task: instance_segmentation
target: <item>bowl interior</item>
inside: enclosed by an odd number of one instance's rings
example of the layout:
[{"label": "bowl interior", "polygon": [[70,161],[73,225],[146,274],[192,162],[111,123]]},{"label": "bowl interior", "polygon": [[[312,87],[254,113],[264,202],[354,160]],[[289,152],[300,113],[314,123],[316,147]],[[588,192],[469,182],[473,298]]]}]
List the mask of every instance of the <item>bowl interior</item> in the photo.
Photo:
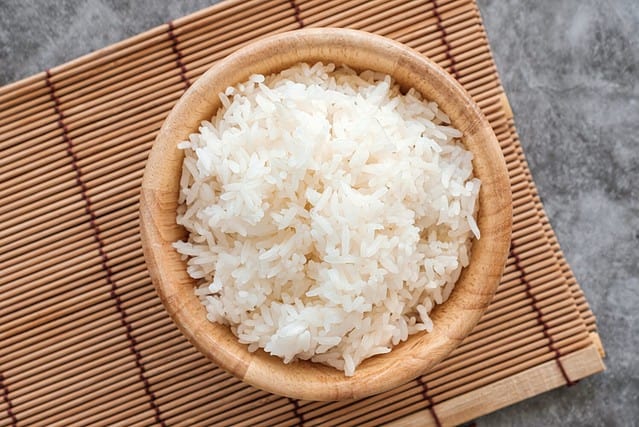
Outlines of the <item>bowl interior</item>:
[{"label": "bowl interior", "polygon": [[[314,29],[281,34],[248,45],[213,66],[185,93],[166,119],[148,159],[142,185],[140,214],[142,238],[146,262],[157,291],[167,310],[184,335],[205,355],[221,367],[250,384],[274,393],[309,400],[334,400],[361,397],[390,389],[425,373],[461,343],[475,325],[490,302],[498,285],[509,248],[511,227],[511,191],[504,160],[494,133],[478,108],[459,84],[438,66],[411,49],[385,38],[354,30]],[[469,266],[465,268],[450,298],[432,311],[433,332],[413,335],[389,353],[367,359],[357,369],[354,377],[345,377],[341,371],[312,362],[300,362],[286,365],[279,359],[261,351],[249,353],[228,328],[208,321],[203,307],[194,294],[195,281],[187,275],[185,263],[170,244],[186,236],[185,230],[175,222],[183,153],[175,146],[197,130],[201,121],[210,119],[221,105],[216,94],[256,73],[267,74],[277,72],[300,62],[314,63],[318,61],[345,64],[356,69],[370,69],[392,75],[403,88],[413,87],[430,100],[435,101],[464,135],[463,142],[474,154],[474,173],[482,182],[479,198],[478,224],[482,238],[474,242]]]}]

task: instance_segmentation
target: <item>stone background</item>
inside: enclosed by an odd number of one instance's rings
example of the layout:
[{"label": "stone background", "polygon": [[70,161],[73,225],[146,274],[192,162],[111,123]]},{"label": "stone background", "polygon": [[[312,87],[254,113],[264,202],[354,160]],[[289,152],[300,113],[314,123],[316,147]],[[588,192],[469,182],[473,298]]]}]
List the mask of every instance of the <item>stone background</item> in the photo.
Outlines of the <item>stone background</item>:
[{"label": "stone background", "polygon": [[[599,331],[608,354],[606,372],[582,381],[574,387],[555,390],[481,418],[477,424],[493,426],[538,426],[545,425],[624,426],[639,425],[639,334],[636,326],[639,322],[639,183],[639,0],[538,0],[478,0],[502,80],[514,111],[519,134],[546,209],[567,258],[598,320]],[[207,6],[213,2],[200,0],[0,0],[0,84],[10,83]]]}]

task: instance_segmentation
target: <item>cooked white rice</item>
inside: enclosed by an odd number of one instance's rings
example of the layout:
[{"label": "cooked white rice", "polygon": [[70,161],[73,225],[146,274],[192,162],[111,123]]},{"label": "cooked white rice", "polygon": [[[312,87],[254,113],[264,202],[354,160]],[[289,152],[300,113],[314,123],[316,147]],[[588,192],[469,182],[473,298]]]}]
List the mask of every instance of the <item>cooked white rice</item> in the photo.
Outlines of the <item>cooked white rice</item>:
[{"label": "cooked white rice", "polygon": [[320,64],[301,64],[271,76],[256,75],[219,95],[223,106],[210,122],[203,122],[198,133],[178,145],[185,152],[177,221],[190,232],[188,241],[173,244],[188,260],[188,273],[200,283],[195,292],[206,307],[208,320],[226,324],[251,352],[260,348],[289,362],[300,358],[324,363],[353,375],[358,364],[367,357],[391,351],[392,347],[418,331],[432,331],[430,310],[447,299],[464,266],[468,264],[472,235],[480,238],[474,215],[480,180],[473,178],[472,155],[459,141],[462,133],[448,125],[448,116],[412,89],[403,95],[389,76],[368,71],[359,74],[347,68]]}]

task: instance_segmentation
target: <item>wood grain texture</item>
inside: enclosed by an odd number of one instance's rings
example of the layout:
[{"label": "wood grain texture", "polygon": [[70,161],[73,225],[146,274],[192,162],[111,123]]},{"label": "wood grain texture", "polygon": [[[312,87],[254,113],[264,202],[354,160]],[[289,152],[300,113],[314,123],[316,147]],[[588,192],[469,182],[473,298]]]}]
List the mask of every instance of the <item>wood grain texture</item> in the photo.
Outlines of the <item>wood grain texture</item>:
[{"label": "wood grain texture", "polygon": [[[156,289],[167,310],[184,335],[204,354],[219,366],[250,384],[276,394],[312,400],[333,400],[357,398],[388,390],[425,373],[457,347],[477,323],[490,303],[497,288],[509,250],[512,218],[511,188],[502,151],[489,123],[461,85],[437,65],[410,48],[386,38],[355,30],[315,29],[281,34],[252,43],[217,63],[193,84],[173,108],[162,127],[147,161],[140,198],[140,226],[146,262]],[[205,310],[193,292],[195,281],[188,277],[185,263],[170,244],[185,236],[185,230],[176,224],[177,199],[183,155],[176,145],[197,130],[200,121],[210,119],[220,106],[216,94],[256,73],[274,73],[298,63],[317,61],[343,63],[360,70],[371,69],[392,75],[403,88],[413,87],[429,99],[434,100],[464,134],[463,143],[474,153],[474,174],[483,181],[479,197],[478,224],[483,237],[473,245],[470,264],[464,271],[449,300],[432,311],[434,330],[431,334],[415,334],[388,354],[367,359],[359,366],[354,376],[349,378],[333,368],[309,362],[302,362],[286,365],[279,359],[261,352],[249,353],[228,328],[205,320]]]},{"label": "wood grain texture", "polygon": [[[560,249],[536,191],[492,57],[474,0],[423,1],[341,0],[227,0],[212,7],[12,85],[0,89],[0,197],[5,203],[0,209],[0,373],[0,425],[120,425],[142,427],[152,425],[338,425],[346,427],[371,427],[407,418],[421,425],[471,418],[496,409],[492,396],[504,406],[562,384],[561,364],[570,380],[578,379],[572,366],[595,366],[586,375],[604,369],[594,353],[581,351],[597,343],[595,318]],[[512,242],[517,254],[509,257],[496,294],[481,320],[464,342],[426,374],[386,392],[358,400],[308,401],[285,398],[256,389],[218,368],[191,345],[166,313],[147,272],[139,236],[139,203],[142,174],[150,147],[167,115],[184,90],[184,77],[193,82],[219,60],[253,40],[299,27],[293,4],[305,26],[349,27],[388,36],[422,53],[456,77],[480,107],[498,138],[510,176],[513,212]],[[526,393],[515,393],[498,386],[511,380]],[[542,377],[555,375],[553,381],[538,382],[535,372],[542,365]]]},{"label": "wood grain texture", "polygon": [[[549,361],[524,371],[495,382],[480,389],[465,393],[434,406],[433,410],[437,413],[442,426],[450,426],[459,425],[486,413],[498,410],[513,403],[561,386],[565,384],[564,378],[555,361]],[[603,371],[605,367],[598,353],[597,345],[592,345],[562,357],[561,361],[575,382],[586,377]],[[431,410],[420,410],[388,424],[388,427],[418,427],[436,426]]]}]

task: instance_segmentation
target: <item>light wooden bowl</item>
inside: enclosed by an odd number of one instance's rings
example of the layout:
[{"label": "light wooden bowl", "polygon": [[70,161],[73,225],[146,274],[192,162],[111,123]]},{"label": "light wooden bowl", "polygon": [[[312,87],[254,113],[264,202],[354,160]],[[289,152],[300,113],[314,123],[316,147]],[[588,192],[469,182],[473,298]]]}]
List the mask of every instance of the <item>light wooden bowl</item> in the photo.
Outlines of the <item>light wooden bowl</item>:
[{"label": "light wooden bowl", "polygon": [[[465,90],[441,68],[410,48],[382,37],[354,30],[314,29],[281,34],[252,43],[217,63],[199,79],[182,97],[170,113],[160,131],[147,162],[142,185],[140,207],[141,232],[146,262],[157,291],[168,312],[183,334],[205,355],[216,364],[249,384],[277,394],[309,400],[333,400],[357,398],[385,391],[424,374],[459,345],[477,323],[492,299],[498,285],[508,253],[511,233],[511,191],[504,159],[496,138],[489,124]],[[482,238],[474,242],[469,266],[465,268],[450,298],[432,311],[433,332],[413,335],[389,353],[364,360],[353,377],[345,377],[342,372],[320,364],[305,362],[287,364],[261,351],[249,353],[227,327],[209,322],[205,316],[205,310],[194,294],[195,281],[187,275],[185,263],[170,244],[186,236],[185,230],[176,224],[176,212],[183,153],[175,146],[198,129],[200,122],[211,118],[221,104],[216,95],[227,87],[246,80],[253,73],[274,73],[300,62],[318,61],[346,64],[356,69],[373,69],[393,76],[404,88],[413,87],[429,99],[435,101],[464,135],[463,142],[474,154],[474,173],[482,182],[479,198],[478,223]]]}]

